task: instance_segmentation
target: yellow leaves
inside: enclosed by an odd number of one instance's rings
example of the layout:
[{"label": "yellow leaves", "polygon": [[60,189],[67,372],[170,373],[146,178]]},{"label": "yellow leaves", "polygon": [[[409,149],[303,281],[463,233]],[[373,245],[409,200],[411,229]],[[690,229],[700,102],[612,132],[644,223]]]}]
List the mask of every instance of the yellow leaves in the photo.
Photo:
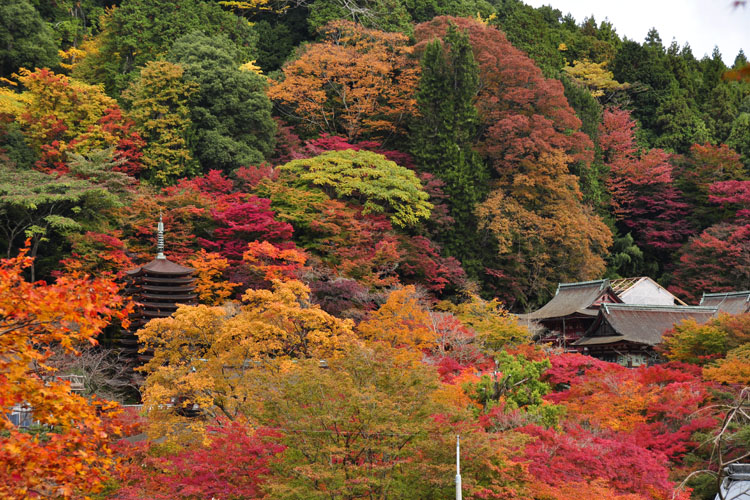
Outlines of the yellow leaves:
[{"label": "yellow leaves", "polygon": [[430,328],[431,322],[428,311],[421,305],[414,286],[412,285],[391,292],[386,303],[373,313],[371,319],[360,324],[357,331],[364,339],[371,340],[383,341],[394,347],[407,347],[417,350],[434,347],[435,341],[435,332]]},{"label": "yellow leaves", "polygon": [[9,88],[0,87],[0,117],[5,116],[15,121],[30,103],[30,97],[28,93],[18,93]]},{"label": "yellow leaves", "polygon": [[456,306],[452,306],[448,309],[455,314],[465,326],[469,327],[476,331],[484,352],[493,353],[515,346],[528,343],[531,337],[530,330],[518,322],[516,318],[508,313],[497,299],[486,301],[474,294],[469,294],[469,299]]},{"label": "yellow leaves", "polygon": [[202,303],[210,305],[215,305],[223,303],[230,298],[235,288],[239,284],[230,282],[224,279],[223,273],[229,266],[229,261],[216,252],[207,252],[202,248],[199,253],[195,255],[189,263],[196,271],[196,291],[198,295],[198,300]]},{"label": "yellow leaves", "polygon": [[[169,406],[171,401],[181,401],[185,404],[197,404],[206,415],[220,415],[233,419],[242,410],[254,405],[255,380],[263,370],[272,367],[279,368],[286,360],[303,358],[334,359],[354,337],[350,320],[339,320],[310,303],[310,289],[298,281],[281,282],[275,281],[273,290],[248,290],[243,297],[244,304],[228,303],[221,307],[183,306],[170,318],[154,320],[137,333],[146,350],[153,350],[154,358],[142,368],[148,375],[144,400],[154,424],[150,431],[154,436],[176,431],[181,435],[203,432],[203,424],[185,418]],[[182,424],[190,425],[189,432],[180,430]]]},{"label": "yellow leaves", "polygon": [[497,18],[497,16],[494,12],[489,15],[488,17],[484,18],[482,17],[481,12],[477,12],[476,15],[475,20],[485,26],[488,26],[489,23]]},{"label": "yellow leaves", "polygon": [[595,63],[588,60],[579,61],[575,60],[572,66],[568,65],[562,69],[569,77],[579,84],[588,88],[594,97],[600,97],[608,93],[627,89],[630,85],[626,83],[622,84],[614,80],[613,72],[606,70],[607,62]]},{"label": "yellow leaves", "polygon": [[241,65],[240,68],[242,70],[256,73],[260,75],[263,75],[261,68],[256,64],[256,60],[252,60]]},{"label": "yellow leaves", "polygon": [[725,358],[717,361],[703,368],[703,376],[707,379],[726,384],[738,384],[746,386],[750,385],[750,344],[745,344],[728,352]]},{"label": "yellow leaves", "polygon": [[57,50],[61,60],[60,67],[68,70],[72,70],[78,62],[79,63],[89,52],[84,48],[80,48],[72,46],[67,50]]},{"label": "yellow leaves", "polygon": [[289,7],[289,5],[281,4],[278,6],[273,6],[270,0],[258,0],[246,1],[225,0],[217,2],[224,7],[228,7],[234,11],[247,11],[251,14],[254,14],[264,12],[272,12],[278,14],[285,12]]}]

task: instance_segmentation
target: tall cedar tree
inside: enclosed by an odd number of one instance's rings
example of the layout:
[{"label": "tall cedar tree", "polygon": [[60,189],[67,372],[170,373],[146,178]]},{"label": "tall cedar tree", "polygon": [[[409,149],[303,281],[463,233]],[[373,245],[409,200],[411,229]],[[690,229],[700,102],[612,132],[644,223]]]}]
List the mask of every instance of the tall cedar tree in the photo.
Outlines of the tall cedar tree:
[{"label": "tall cedar tree", "polygon": [[473,102],[477,94],[479,85],[478,66],[474,58],[468,35],[451,24],[445,38],[446,50],[438,38],[427,45],[421,60],[422,73],[416,97],[420,117],[415,129],[415,143],[413,151],[417,161],[422,168],[436,175],[445,182],[445,192],[449,195],[450,215],[455,219],[455,226],[449,231],[442,233],[441,242],[449,254],[459,257],[466,264],[477,245],[470,242],[477,240],[476,220],[472,209],[484,198],[489,174],[480,157],[472,148],[479,124],[478,114]]}]

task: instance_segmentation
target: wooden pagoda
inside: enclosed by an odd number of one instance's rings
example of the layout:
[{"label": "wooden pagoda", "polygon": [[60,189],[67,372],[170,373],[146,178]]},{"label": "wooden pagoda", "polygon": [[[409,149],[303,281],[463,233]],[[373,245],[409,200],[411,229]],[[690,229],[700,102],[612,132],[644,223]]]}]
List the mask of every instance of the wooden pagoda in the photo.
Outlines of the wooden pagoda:
[{"label": "wooden pagoda", "polygon": [[148,264],[126,272],[127,281],[126,292],[136,304],[136,309],[131,316],[129,329],[122,331],[119,343],[123,355],[138,364],[148,361],[153,356],[149,353],[139,353],[136,332],[152,319],[168,317],[174,313],[180,304],[196,304],[194,269],[182,266],[167,259],[164,253],[164,227],[160,216],[157,232],[157,257]]}]

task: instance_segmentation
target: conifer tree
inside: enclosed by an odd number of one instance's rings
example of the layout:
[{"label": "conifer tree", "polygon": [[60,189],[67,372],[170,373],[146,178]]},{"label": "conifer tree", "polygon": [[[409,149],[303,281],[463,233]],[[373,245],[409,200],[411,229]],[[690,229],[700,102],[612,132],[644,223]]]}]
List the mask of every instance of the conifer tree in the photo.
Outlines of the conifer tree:
[{"label": "conifer tree", "polygon": [[479,123],[477,111],[473,102],[479,86],[478,66],[474,58],[468,35],[451,24],[445,37],[446,50],[438,38],[427,45],[421,60],[422,74],[416,96],[420,117],[415,129],[414,155],[422,168],[436,175],[446,183],[445,192],[449,195],[450,215],[455,219],[455,226],[442,240],[448,254],[459,256],[466,266],[468,253],[472,251],[471,241],[476,239],[476,222],[473,213],[474,206],[484,198],[489,177],[488,171],[482,160],[472,147]]}]

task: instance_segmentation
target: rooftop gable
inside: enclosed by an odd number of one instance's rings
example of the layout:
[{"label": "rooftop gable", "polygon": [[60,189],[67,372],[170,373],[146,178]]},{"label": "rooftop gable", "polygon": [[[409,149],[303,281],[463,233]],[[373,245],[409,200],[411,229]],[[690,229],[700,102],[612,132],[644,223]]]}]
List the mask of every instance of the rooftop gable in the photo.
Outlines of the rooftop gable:
[{"label": "rooftop gable", "polygon": [[643,277],[623,278],[610,281],[612,288],[624,303],[635,304],[674,305],[687,305],[685,302],[675,296],[665,288],[648,276]]}]

